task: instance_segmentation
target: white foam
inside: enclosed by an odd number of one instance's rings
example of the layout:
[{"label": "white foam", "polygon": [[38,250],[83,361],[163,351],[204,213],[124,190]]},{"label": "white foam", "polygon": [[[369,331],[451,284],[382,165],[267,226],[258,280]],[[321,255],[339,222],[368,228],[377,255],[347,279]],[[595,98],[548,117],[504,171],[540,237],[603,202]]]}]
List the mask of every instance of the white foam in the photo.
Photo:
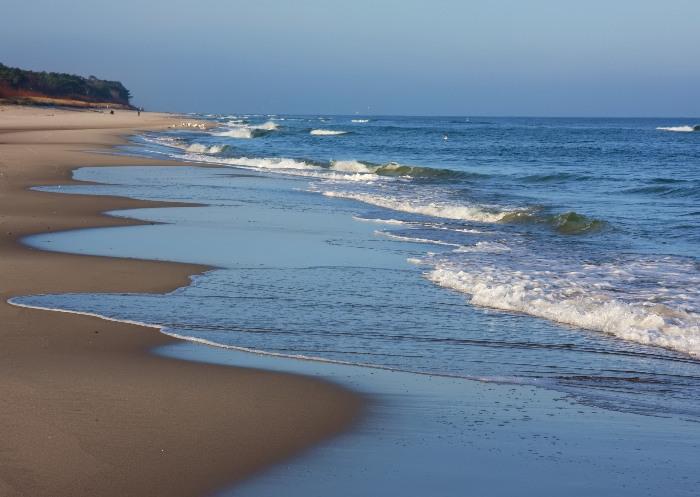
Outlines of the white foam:
[{"label": "white foam", "polygon": [[[244,168],[258,170],[270,170],[281,173],[288,174],[303,175],[307,171],[324,171],[319,167],[302,161],[286,158],[250,158],[246,157],[234,158],[222,158],[215,155],[202,153],[188,153],[184,158],[185,160],[230,167]],[[172,156],[179,159],[183,159],[183,156]]]},{"label": "white foam", "polygon": [[406,166],[405,164],[394,162],[388,162],[390,163],[382,164],[381,168],[386,171],[395,171],[401,168],[409,168],[414,169],[410,166]]},{"label": "white foam", "polygon": [[259,125],[250,126],[254,129],[259,130],[273,131],[278,129],[278,125],[272,120],[271,120]]},{"label": "white foam", "polygon": [[493,223],[501,221],[509,212],[503,212],[489,213],[478,207],[442,204],[434,202],[422,203],[416,200],[406,200],[391,196],[384,196],[376,194],[359,192],[327,191],[323,195],[330,197],[354,199],[368,204],[386,208],[392,210],[448,219]]},{"label": "white foam", "polygon": [[510,252],[511,248],[503,243],[496,242],[480,241],[473,245],[459,246],[459,249],[454,252],[457,253],[490,253],[492,254],[502,252]]},{"label": "white foam", "polygon": [[580,283],[581,275],[574,272],[561,274],[557,277],[551,274],[503,269],[497,265],[478,264],[468,269],[459,266],[438,263],[426,276],[437,285],[459,291],[471,297],[470,302],[476,305],[523,313],[586,329],[608,333],[625,340],[676,350],[700,358],[700,315],[690,311],[670,308],[666,305],[651,303],[637,300],[626,302],[616,297],[616,292],[607,291],[609,284],[603,280],[593,283],[584,281]]},{"label": "white foam", "polygon": [[360,173],[369,174],[373,172],[366,165],[354,160],[332,160],[330,163],[332,170],[343,172]]},{"label": "white foam", "polygon": [[358,221],[365,222],[381,223],[395,225],[401,225],[410,224],[408,222],[393,219],[363,218],[355,216],[352,218]]},{"label": "white foam", "polygon": [[210,146],[198,143],[194,143],[185,149],[187,153],[204,154],[217,154],[221,152],[224,147],[216,145]]},{"label": "white foam", "polygon": [[213,136],[234,138],[239,139],[248,139],[252,138],[252,131],[250,127],[243,125],[237,125],[239,126],[234,126],[224,131],[220,131],[212,132]]},{"label": "white foam", "polygon": [[655,129],[660,130],[661,130],[677,132],[691,132],[696,131],[695,127],[691,126],[678,126],[674,127],[658,127]]},{"label": "white foam", "polygon": [[415,237],[410,237],[398,235],[392,233],[386,232],[379,230],[375,230],[374,234],[382,235],[394,240],[410,242],[430,244],[437,245],[455,247],[461,247],[461,245],[447,242],[439,240],[430,239]]},{"label": "white foam", "polygon": [[212,136],[226,137],[240,139],[248,139],[253,138],[255,131],[273,131],[278,129],[278,125],[272,120],[266,122],[262,124],[256,125],[245,124],[243,121],[237,120],[232,120],[227,123],[228,129],[221,130],[221,128],[217,128],[217,130],[211,132]]},{"label": "white foam", "polygon": [[318,166],[302,161],[286,158],[252,158],[243,157],[228,159],[225,162],[231,165],[244,166],[260,169],[281,170],[313,170],[320,169]]},{"label": "white foam", "polygon": [[[243,168],[256,170],[271,171],[281,174],[306,177],[316,179],[324,180],[329,183],[358,183],[371,184],[376,180],[377,176],[373,174],[329,170],[318,165],[299,160],[288,158],[250,158],[246,157],[232,158],[221,158],[212,153],[199,153],[191,152],[184,156],[172,155],[176,159],[212,164],[229,167]],[[311,185],[310,191],[319,192]]]},{"label": "white foam", "polygon": [[349,132],[345,131],[335,130],[319,129],[315,129],[310,132],[311,135],[327,136],[331,136],[347,134]]}]

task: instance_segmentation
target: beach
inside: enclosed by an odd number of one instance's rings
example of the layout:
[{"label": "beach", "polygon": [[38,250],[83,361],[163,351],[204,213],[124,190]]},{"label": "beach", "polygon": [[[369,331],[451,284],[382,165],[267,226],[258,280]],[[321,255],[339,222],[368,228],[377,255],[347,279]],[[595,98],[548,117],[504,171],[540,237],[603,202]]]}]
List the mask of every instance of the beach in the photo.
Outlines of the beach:
[{"label": "beach", "polygon": [[0,452],[0,495],[109,495],[323,496],[591,495],[643,496],[696,495],[698,442],[697,239],[697,175],[684,165],[697,163],[697,137],[683,120],[316,116],[115,114],[18,107],[0,111],[2,275],[2,420],[8,434]]},{"label": "beach", "polygon": [[29,294],[87,292],[128,292],[161,293],[189,284],[189,277],[207,270],[207,266],[54,253],[21,245],[20,238],[33,234],[102,226],[138,225],[140,221],[102,215],[109,210],[158,207],[165,204],[114,197],[54,194],[27,190],[35,185],[73,185],[71,171],[82,166],[171,166],[178,163],[105,154],[138,130],[162,130],[181,125],[180,116],[123,111],[103,112],[0,106],[0,313],[2,321],[0,328],[0,422],[3,427],[3,442],[0,451],[0,494],[4,496],[143,495],[192,496],[210,493],[295,454],[352,426],[362,410],[363,398],[329,383],[308,377],[175,360],[150,354],[151,349],[174,341],[152,328],[83,315],[35,310],[9,305],[7,299]]}]

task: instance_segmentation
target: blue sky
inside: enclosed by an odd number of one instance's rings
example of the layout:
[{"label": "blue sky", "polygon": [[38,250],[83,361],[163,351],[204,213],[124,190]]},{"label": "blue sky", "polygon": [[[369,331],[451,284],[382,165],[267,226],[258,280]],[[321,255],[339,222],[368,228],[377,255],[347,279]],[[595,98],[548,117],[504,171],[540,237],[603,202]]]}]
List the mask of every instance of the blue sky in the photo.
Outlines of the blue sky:
[{"label": "blue sky", "polygon": [[148,109],[178,112],[346,114],[577,116],[621,116],[700,117],[700,65],[698,55],[700,0],[649,1],[645,0],[252,0],[122,0],[113,2],[40,0],[3,0],[0,28],[0,63],[27,69],[66,72],[121,81],[132,93],[132,103]]}]

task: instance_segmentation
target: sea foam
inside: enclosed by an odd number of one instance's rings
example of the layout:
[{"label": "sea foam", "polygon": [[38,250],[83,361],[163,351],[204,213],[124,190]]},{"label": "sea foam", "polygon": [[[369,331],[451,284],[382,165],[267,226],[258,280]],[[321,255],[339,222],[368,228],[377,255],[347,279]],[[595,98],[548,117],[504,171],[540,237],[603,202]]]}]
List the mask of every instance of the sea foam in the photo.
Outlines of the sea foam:
[{"label": "sea foam", "polygon": [[215,145],[209,146],[198,143],[195,143],[186,148],[186,152],[190,153],[201,154],[218,154],[222,152],[226,147],[225,145]]},{"label": "sea foam", "polygon": [[394,196],[389,196],[378,194],[362,192],[338,191],[326,191],[322,193],[328,197],[354,199],[372,205],[397,211],[447,219],[469,221],[495,223],[504,219],[511,212],[489,212],[478,206],[452,205],[435,202],[423,202],[417,199],[404,199]]},{"label": "sea foam", "polygon": [[280,127],[273,121],[268,121],[262,124],[256,125],[246,124],[242,121],[235,120],[233,121],[228,121],[228,128],[217,128],[210,133],[214,136],[243,139],[248,139],[253,138],[258,134],[276,130]]},{"label": "sea foam", "polygon": [[336,171],[358,173],[372,173],[368,166],[360,162],[352,160],[330,160],[330,168]]},{"label": "sea foam", "polygon": [[[439,286],[458,291],[469,296],[470,303],[480,306],[527,314],[559,323],[610,334],[628,341],[670,349],[700,358],[700,317],[694,309],[700,295],[695,286],[697,282],[681,261],[670,260],[648,261],[622,260],[611,263],[588,264],[548,255],[537,255],[529,251],[518,250],[503,243],[482,242],[471,246],[461,247],[449,254],[431,254],[419,263],[433,265],[433,270],[425,275],[428,279]],[[660,275],[672,272],[678,281],[687,280],[684,287],[675,283],[668,288]],[[644,279],[658,281],[641,291],[638,282]],[[687,278],[681,275],[688,271]]]},{"label": "sea foam", "polygon": [[220,131],[212,132],[213,136],[233,138],[242,139],[248,139],[252,138],[252,130],[250,127],[243,125],[234,126],[224,131]]},{"label": "sea foam", "polygon": [[658,127],[655,129],[660,130],[678,132],[689,132],[700,131],[700,125],[688,126],[690,125],[686,126],[663,127]]},{"label": "sea foam", "polygon": [[337,130],[319,129],[315,129],[310,131],[311,136],[312,135],[325,136],[330,136],[343,135],[349,133],[346,131]]}]

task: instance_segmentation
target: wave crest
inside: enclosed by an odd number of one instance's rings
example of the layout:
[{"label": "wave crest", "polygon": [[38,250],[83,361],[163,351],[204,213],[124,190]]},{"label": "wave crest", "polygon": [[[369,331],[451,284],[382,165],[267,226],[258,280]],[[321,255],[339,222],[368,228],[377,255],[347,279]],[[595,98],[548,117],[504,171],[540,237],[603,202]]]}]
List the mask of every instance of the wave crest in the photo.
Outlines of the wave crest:
[{"label": "wave crest", "polygon": [[655,129],[660,130],[676,132],[689,132],[700,131],[700,123],[692,126],[688,125],[684,126],[664,127],[658,127]]},{"label": "wave crest", "polygon": [[566,213],[556,215],[551,218],[551,223],[557,232],[565,234],[584,234],[598,232],[606,228],[609,224],[605,221],[590,218],[572,211]]},{"label": "wave crest", "polygon": [[521,210],[505,214],[501,222],[519,223],[544,224],[550,227],[555,231],[561,234],[570,235],[579,235],[597,233],[606,229],[610,226],[610,223],[604,220],[595,219],[572,211],[556,214],[545,214]]},{"label": "wave crest", "polygon": [[263,136],[280,128],[274,121],[268,121],[262,124],[255,125],[247,124],[242,121],[235,120],[233,121],[229,121],[226,128],[218,128],[210,133],[214,136],[242,139],[249,139]]},{"label": "wave crest", "polygon": [[322,194],[328,197],[353,199],[368,204],[396,211],[423,215],[433,217],[456,220],[493,223],[499,222],[510,212],[496,211],[490,211],[478,206],[458,205],[443,204],[435,202],[425,202],[415,199],[403,199],[399,197],[360,192],[334,191],[326,191]]},{"label": "wave crest", "polygon": [[311,136],[312,135],[321,136],[332,136],[348,134],[348,132],[346,131],[338,130],[318,129],[314,129],[310,131]]},{"label": "wave crest", "polygon": [[198,143],[194,143],[185,149],[186,153],[203,154],[219,154],[225,151],[228,147],[228,145],[213,145],[209,146],[202,144]]},{"label": "wave crest", "polygon": [[335,171],[355,173],[361,173],[370,174],[373,172],[368,165],[358,161],[350,160],[330,160],[330,169]]},{"label": "wave crest", "polygon": [[549,281],[540,281],[534,277],[515,272],[493,270],[484,272],[459,269],[440,264],[426,276],[435,284],[469,295],[471,303],[481,306],[522,313],[590,330],[604,332],[625,340],[675,350],[700,358],[700,316],[691,312],[672,309],[662,304],[650,305],[624,302],[599,291],[563,284],[558,289]]}]

